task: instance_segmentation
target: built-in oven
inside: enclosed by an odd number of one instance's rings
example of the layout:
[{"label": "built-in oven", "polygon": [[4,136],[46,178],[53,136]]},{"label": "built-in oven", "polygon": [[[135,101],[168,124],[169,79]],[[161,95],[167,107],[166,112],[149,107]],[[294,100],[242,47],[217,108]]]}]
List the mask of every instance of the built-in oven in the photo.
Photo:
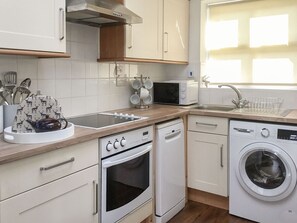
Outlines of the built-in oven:
[{"label": "built-in oven", "polygon": [[146,127],[102,138],[99,141],[101,156],[101,222],[105,223],[110,223],[118,221],[134,210],[152,199],[152,150],[153,130],[152,126]]}]

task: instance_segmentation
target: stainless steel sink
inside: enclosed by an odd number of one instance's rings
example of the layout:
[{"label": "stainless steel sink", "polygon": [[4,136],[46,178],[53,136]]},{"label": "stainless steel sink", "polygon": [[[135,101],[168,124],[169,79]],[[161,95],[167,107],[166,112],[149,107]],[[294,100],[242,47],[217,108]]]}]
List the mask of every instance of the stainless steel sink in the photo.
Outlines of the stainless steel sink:
[{"label": "stainless steel sink", "polygon": [[224,105],[208,104],[202,104],[198,105],[194,107],[193,108],[193,109],[206,110],[220,111],[224,111],[226,112],[231,111],[237,108],[233,107],[235,106],[229,105]]}]

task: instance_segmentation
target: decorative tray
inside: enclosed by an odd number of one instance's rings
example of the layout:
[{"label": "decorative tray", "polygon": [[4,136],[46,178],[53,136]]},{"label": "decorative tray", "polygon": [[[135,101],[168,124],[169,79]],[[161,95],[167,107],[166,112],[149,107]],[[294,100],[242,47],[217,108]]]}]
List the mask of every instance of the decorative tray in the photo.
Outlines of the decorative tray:
[{"label": "decorative tray", "polygon": [[65,139],[72,136],[74,133],[74,124],[72,123],[68,123],[67,127],[64,129],[59,130],[55,131],[43,132],[38,133],[32,132],[34,133],[25,133],[13,132],[11,126],[4,129],[4,139],[6,142],[13,143],[31,144],[40,143],[47,143]]}]

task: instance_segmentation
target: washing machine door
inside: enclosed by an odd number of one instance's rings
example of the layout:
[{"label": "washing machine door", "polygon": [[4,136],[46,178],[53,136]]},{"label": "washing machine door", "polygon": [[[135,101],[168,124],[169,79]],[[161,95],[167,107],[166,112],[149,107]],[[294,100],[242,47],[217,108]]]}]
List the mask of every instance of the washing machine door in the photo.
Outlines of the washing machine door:
[{"label": "washing machine door", "polygon": [[236,170],[237,177],[242,187],[251,195],[261,200],[268,201],[276,201],[281,200],[289,196],[296,186],[296,168],[294,163],[290,156],[282,149],[272,144],[266,143],[254,143],[247,146],[241,150],[237,164],[237,172]]}]

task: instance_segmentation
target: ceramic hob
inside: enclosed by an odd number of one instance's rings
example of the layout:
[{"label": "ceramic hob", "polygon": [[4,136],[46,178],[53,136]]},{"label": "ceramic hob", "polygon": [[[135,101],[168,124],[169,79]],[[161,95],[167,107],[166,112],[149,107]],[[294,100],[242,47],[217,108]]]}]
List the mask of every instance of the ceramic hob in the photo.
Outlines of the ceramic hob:
[{"label": "ceramic hob", "polygon": [[76,125],[86,127],[92,128],[96,128],[96,129],[125,123],[142,119],[146,117],[136,116],[133,114],[112,113],[95,113],[97,114],[82,115],[84,116],[75,117],[67,119],[68,121]]}]

